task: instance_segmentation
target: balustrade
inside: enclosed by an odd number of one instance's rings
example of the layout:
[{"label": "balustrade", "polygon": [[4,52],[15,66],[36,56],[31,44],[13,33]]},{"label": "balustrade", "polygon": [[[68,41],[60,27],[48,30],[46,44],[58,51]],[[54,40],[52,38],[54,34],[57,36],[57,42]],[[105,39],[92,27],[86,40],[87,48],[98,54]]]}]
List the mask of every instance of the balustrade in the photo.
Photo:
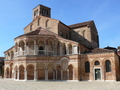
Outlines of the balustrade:
[{"label": "balustrade", "polygon": [[48,55],[51,55],[49,56],[54,55],[54,51],[48,51],[48,53],[47,51]]},{"label": "balustrade", "polygon": [[[15,52],[13,57],[23,56],[30,55],[46,55],[51,56],[56,55],[57,51],[56,49],[58,48],[55,48],[52,52],[51,50],[47,50],[47,48],[44,49],[46,50],[40,50],[34,49],[30,50],[32,49],[26,49],[23,51],[20,50],[20,51]],[[77,48],[78,49],[76,45],[75,47],[74,45],[73,50],[69,50],[68,46],[67,48],[66,46],[66,52],[63,53],[63,47],[60,47],[60,52],[59,50],[60,55],[67,55],[78,54],[77,50],[78,52]],[[10,57],[6,54],[6,60],[10,60],[11,59],[12,61],[12,58],[8,58]]]},{"label": "balustrade", "polygon": [[38,55],[45,55],[45,50],[38,50]]}]

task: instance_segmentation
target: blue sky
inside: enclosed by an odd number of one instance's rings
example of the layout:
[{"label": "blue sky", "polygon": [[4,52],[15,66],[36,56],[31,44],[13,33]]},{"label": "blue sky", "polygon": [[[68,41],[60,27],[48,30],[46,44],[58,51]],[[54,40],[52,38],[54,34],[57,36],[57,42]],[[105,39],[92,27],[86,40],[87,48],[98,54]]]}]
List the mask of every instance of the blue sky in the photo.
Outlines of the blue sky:
[{"label": "blue sky", "polygon": [[14,38],[24,33],[24,32],[23,28],[29,24],[32,20],[32,9],[38,5],[38,4],[42,4],[51,8],[52,10],[52,18],[57,19],[68,25],[74,24],[91,20],[94,20],[98,31],[99,35],[100,48],[103,48],[107,46],[115,47],[117,48],[120,44],[120,37],[119,33],[120,27],[120,1],[118,0],[33,0],[0,0],[0,42],[1,40],[0,47],[0,56],[4,56],[3,52],[5,51],[14,45]]}]

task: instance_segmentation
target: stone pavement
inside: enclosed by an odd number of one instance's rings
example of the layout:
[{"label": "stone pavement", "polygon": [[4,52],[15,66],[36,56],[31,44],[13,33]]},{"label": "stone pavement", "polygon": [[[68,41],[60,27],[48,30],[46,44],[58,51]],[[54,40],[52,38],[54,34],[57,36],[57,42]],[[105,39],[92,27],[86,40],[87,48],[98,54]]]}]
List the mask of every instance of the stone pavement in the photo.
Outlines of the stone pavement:
[{"label": "stone pavement", "polygon": [[10,80],[0,79],[0,90],[120,90],[120,82],[93,82],[95,81],[91,82],[86,82],[88,81],[80,82],[72,82],[56,81],[16,81]]}]

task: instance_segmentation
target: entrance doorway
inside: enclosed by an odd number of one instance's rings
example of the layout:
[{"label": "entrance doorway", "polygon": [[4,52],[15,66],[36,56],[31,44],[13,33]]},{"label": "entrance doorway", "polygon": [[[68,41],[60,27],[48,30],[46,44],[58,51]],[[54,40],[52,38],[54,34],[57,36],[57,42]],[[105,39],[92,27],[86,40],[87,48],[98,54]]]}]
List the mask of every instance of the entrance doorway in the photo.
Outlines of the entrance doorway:
[{"label": "entrance doorway", "polygon": [[94,72],[95,76],[95,80],[101,80],[101,69],[94,69],[95,71]]}]

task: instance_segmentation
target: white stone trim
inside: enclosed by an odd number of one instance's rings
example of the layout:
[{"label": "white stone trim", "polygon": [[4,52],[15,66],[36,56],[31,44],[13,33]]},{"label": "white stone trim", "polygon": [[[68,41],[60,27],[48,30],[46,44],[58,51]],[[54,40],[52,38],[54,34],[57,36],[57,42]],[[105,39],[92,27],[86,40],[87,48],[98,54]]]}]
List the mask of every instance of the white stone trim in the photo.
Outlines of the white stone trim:
[{"label": "white stone trim", "polygon": [[65,59],[69,61],[67,62],[71,61],[66,57],[64,57],[60,59],[60,62]]},{"label": "white stone trim", "polygon": [[[94,81],[101,81],[102,79],[103,77],[102,72],[102,68],[100,67],[94,67],[93,70]],[[95,80],[95,69],[100,69],[101,79],[101,80]]]}]

